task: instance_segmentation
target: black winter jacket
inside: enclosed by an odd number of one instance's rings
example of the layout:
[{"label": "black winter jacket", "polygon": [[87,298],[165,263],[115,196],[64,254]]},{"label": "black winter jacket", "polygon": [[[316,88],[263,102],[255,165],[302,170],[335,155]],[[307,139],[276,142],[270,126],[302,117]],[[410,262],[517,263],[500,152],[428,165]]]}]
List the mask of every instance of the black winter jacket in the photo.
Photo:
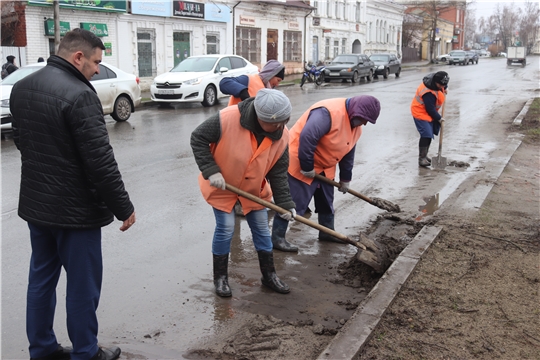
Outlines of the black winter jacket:
[{"label": "black winter jacket", "polygon": [[126,220],[135,210],[125,189],[109,140],[101,104],[93,86],[72,64],[57,56],[51,56],[44,68],[18,81],[11,90],[10,107],[13,118],[14,141],[21,154],[22,168],[18,215],[32,224],[61,228],[95,228],[105,226],[113,221],[113,214],[121,221]]}]

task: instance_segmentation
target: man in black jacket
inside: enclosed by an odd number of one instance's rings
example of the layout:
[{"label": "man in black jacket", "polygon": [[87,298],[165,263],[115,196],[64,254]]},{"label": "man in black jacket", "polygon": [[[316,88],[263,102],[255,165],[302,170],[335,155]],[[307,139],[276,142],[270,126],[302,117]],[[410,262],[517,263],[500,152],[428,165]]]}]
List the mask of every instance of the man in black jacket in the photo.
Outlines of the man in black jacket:
[{"label": "man in black jacket", "polygon": [[[98,325],[96,310],[99,302],[102,280],[101,228],[113,222],[114,217],[122,221],[121,232],[128,229],[136,222],[134,208],[126,191],[109,140],[101,104],[95,90],[89,81],[94,74],[98,73],[104,47],[102,41],[91,32],[81,29],[74,29],[65,35],[59,46],[58,55],[51,56],[43,69],[26,77],[15,84],[10,96],[10,107],[13,118],[14,141],[21,153],[22,169],[18,213],[29,225],[32,250],[27,298],[27,331],[31,359],[117,359],[120,355],[119,347],[99,348],[97,339]],[[74,349],[60,347],[54,334],[53,323],[56,301],[56,287],[63,266],[67,275],[67,288],[66,301],[68,334]]]},{"label": "man in black jacket", "polygon": [[14,63],[16,57],[12,55],[8,55],[6,58],[7,62],[6,63],[2,65],[2,71],[1,78],[3,79],[9,75],[19,69],[18,68]]}]

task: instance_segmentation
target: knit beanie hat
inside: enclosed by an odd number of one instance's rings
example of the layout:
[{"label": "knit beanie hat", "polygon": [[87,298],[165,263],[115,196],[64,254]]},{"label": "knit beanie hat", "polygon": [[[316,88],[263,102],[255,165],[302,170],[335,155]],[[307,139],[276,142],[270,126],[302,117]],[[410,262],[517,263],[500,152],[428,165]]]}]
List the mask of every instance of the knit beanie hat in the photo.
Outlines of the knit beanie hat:
[{"label": "knit beanie hat", "polygon": [[437,71],[433,77],[433,80],[434,82],[445,86],[448,84],[449,80],[448,73],[443,71],[439,71],[438,73]]},{"label": "knit beanie hat", "polygon": [[292,108],[291,104],[287,96],[280,91],[272,89],[266,89],[266,88],[258,91],[254,101],[254,107],[258,117],[262,121],[268,123],[277,123],[285,121],[289,119],[291,114]]}]

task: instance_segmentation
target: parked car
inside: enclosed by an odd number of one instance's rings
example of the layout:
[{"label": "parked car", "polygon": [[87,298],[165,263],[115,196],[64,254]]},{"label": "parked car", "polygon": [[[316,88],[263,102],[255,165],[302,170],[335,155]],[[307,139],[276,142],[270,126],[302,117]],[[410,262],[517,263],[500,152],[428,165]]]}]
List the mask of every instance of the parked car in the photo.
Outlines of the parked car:
[{"label": "parked car", "polygon": [[479,56],[477,52],[473,51],[466,51],[466,52],[469,56],[469,63],[472,64],[478,64],[479,58]]},{"label": "parked car", "polygon": [[488,56],[489,58],[490,54],[487,50],[483,49],[482,49],[478,51],[480,57],[481,56]]},{"label": "parked car", "polygon": [[350,80],[355,84],[360,78],[365,77],[367,81],[371,81],[373,79],[374,69],[374,64],[367,55],[361,54],[342,54],[335,57],[330,64],[326,66],[325,73],[325,82],[335,79]]},{"label": "parked car", "polygon": [[396,77],[399,77],[401,70],[401,63],[395,54],[380,53],[378,54],[374,54],[370,56],[370,60],[374,61],[375,67],[375,71],[374,73],[375,77],[382,75],[384,79],[387,79],[389,74],[395,74]]},{"label": "parked car", "polygon": [[441,54],[443,55],[439,55],[436,57],[436,61],[439,62],[446,62],[450,59],[450,55],[448,54]]},{"label": "parked car", "polygon": [[462,65],[468,65],[470,58],[468,54],[465,51],[461,50],[454,50],[449,53],[450,58],[449,59],[449,65],[453,65],[457,64]]},{"label": "parked car", "polygon": [[[90,81],[96,90],[98,96],[102,104],[104,115],[110,114],[117,121],[124,121],[128,120],[131,114],[141,102],[141,92],[139,84],[139,78],[133,75],[123,71],[109,64],[101,63],[99,65],[100,70],[98,74],[94,75]],[[33,73],[43,68],[47,62],[40,62],[22,67],[8,76],[0,82],[1,94],[1,131],[8,131],[12,129],[12,117],[9,107],[9,101],[12,88],[16,82]]]},{"label": "parked car", "polygon": [[229,96],[219,91],[219,83],[225,77],[234,77],[252,74],[259,72],[258,68],[247,60],[240,56],[234,55],[202,55],[200,56],[193,56],[184,60],[168,72],[160,75],[155,78],[150,90],[152,100],[158,102],[164,103],[181,102],[200,102],[203,106],[208,107],[217,104],[219,98]]}]

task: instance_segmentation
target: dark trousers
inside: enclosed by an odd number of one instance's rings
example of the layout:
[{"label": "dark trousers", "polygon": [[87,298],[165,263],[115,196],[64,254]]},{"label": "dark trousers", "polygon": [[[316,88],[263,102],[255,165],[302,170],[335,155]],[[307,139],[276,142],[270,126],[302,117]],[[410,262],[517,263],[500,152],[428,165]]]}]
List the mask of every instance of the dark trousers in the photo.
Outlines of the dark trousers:
[{"label": "dark trousers", "polygon": [[291,196],[296,205],[296,211],[298,215],[303,216],[307,209],[312,198],[314,199],[316,213],[327,214],[333,214],[334,212],[333,204],[334,196],[334,187],[326,183],[320,181],[316,179],[309,185],[299,180],[288,174],[288,179]]},{"label": "dark trousers", "polygon": [[66,270],[67,285],[66,296],[67,329],[73,348],[71,360],[88,360],[98,352],[97,340],[98,326],[96,312],[99,302],[102,279],[101,228],[89,229],[62,229],[39,226],[29,223],[32,252],[30,264],[28,289],[27,294],[27,333],[31,358],[46,357],[57,349],[58,345],[53,328],[53,324],[56,304],[56,288],[62,267]]}]

